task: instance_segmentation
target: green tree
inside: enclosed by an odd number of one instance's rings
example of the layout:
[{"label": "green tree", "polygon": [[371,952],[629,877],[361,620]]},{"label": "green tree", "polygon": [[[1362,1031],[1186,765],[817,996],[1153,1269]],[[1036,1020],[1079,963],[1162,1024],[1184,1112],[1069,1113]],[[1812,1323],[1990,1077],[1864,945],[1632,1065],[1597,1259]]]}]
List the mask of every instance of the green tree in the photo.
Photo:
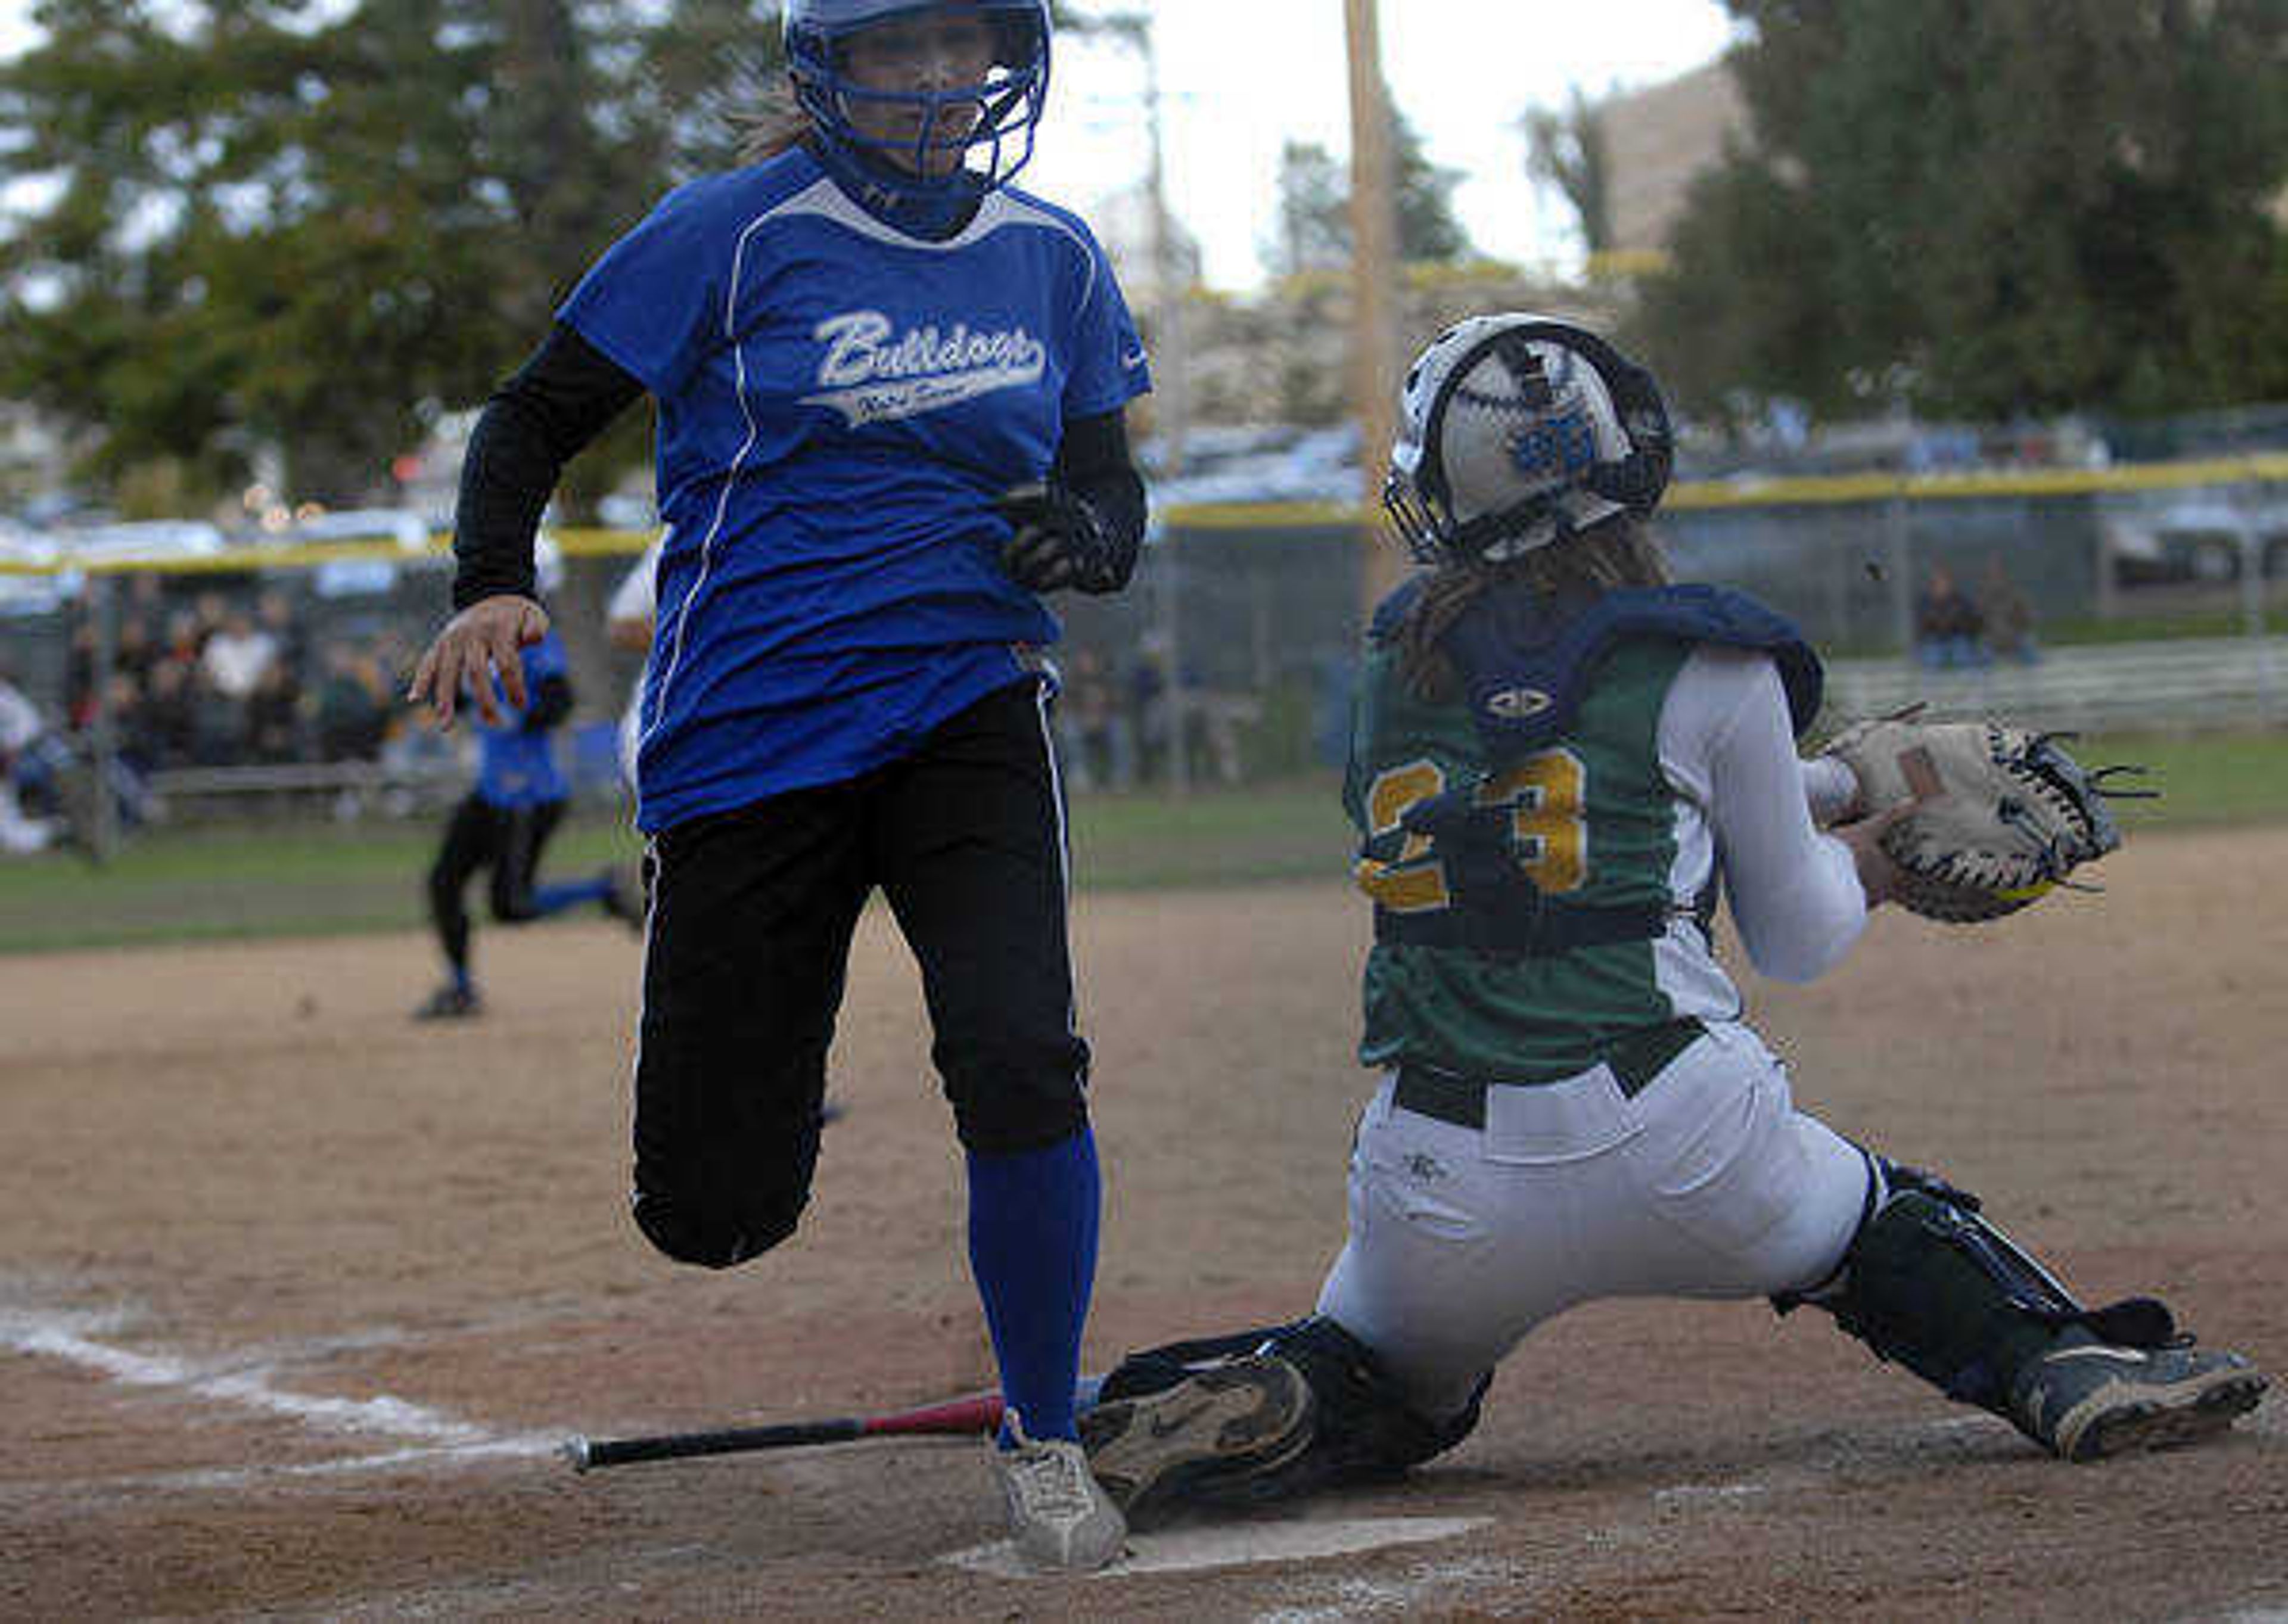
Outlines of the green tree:
[{"label": "green tree", "polygon": [[[259,446],[282,449],[295,495],[338,500],[362,495],[440,410],[473,404],[539,340],[553,308],[589,262],[675,178],[730,159],[729,106],[760,96],[778,45],[740,0],[369,0],[348,10],[313,0],[44,0],[36,12],[44,43],[0,71],[0,128],[17,133],[0,158],[8,178],[44,178],[44,194],[0,234],[0,389],[98,432],[94,476],[173,458],[213,491],[242,476]],[[576,506],[643,453],[643,414],[636,414],[567,481]]]},{"label": "green tree", "polygon": [[[1348,264],[1351,250],[1349,170],[1318,144],[1289,141],[1283,146],[1278,179],[1278,241],[1265,245],[1267,261],[1275,273],[1284,275]],[[1419,136],[1402,115],[1394,124],[1393,146],[1399,254],[1406,261],[1449,262],[1466,257],[1472,250],[1468,236],[1453,214],[1451,195],[1463,173],[1431,162]]]},{"label": "green tree", "polygon": [[1575,87],[1563,111],[1531,108],[1521,120],[1528,139],[1528,172],[1533,178],[1557,190],[1575,212],[1586,250],[1592,256],[1609,249],[1612,242],[1609,166],[1603,133],[1597,108]]},{"label": "green tree", "polygon": [[2283,332],[2288,245],[2269,205],[2288,178],[2288,0],[1727,0],[1753,34],[1733,55],[1752,132],[1699,182],[1672,240],[1671,269],[1646,286],[1641,333],[1680,392],[1706,410],[1729,398],[1791,395],[1832,412],[1900,401],[1928,413],[1993,418],[2072,408],[2171,412],[2288,393],[2288,350],[2252,337]]}]

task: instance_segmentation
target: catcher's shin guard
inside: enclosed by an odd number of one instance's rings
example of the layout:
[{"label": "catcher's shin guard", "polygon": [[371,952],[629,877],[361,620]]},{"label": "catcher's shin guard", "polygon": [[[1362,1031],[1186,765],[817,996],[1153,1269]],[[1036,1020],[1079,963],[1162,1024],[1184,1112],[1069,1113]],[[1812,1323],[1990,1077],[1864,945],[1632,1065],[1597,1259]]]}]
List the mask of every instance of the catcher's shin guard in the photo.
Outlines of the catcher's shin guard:
[{"label": "catcher's shin guard", "polygon": [[2136,1354],[2181,1349],[2190,1340],[2179,1335],[2168,1308],[2154,1299],[2136,1296],[2096,1310],[2084,1306],[2057,1279],[1980,1215],[1978,1200],[1919,1171],[1875,1158],[1870,1210],[1835,1277],[1809,1291],[1773,1299],[1783,1314],[1807,1302],[1828,1310],[1843,1330],[1866,1343],[1879,1359],[1902,1364],[1955,1398],[2005,1417],[2044,1446],[2067,1453],[2022,1401],[2024,1382],[2046,1356],[2068,1343],[2099,1344]]}]

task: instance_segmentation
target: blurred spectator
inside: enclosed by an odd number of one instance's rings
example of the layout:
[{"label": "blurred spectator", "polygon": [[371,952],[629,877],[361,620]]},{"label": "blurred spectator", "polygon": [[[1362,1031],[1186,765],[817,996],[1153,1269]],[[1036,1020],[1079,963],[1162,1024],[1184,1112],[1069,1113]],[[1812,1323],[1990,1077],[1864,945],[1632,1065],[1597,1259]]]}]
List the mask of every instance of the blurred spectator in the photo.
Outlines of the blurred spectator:
[{"label": "blurred spectator", "polygon": [[274,660],[286,669],[298,687],[307,675],[308,638],[290,597],[283,591],[274,588],[263,591],[256,602],[255,618],[258,630],[271,640]]},{"label": "blurred spectator", "polygon": [[147,684],[127,670],[115,670],[107,698],[111,715],[115,753],[121,761],[139,779],[162,764],[162,741],[157,734]]},{"label": "blurred spectator", "polygon": [[95,671],[97,661],[97,630],[84,613],[75,614],[66,657],[65,674],[65,719],[67,727],[75,733],[91,725],[95,706]]},{"label": "blurred spectator", "polygon": [[1990,558],[1982,583],[1982,604],[1989,647],[1994,655],[2028,664],[2038,662],[2040,654],[2034,631],[2035,617],[2030,603],[2009,576],[1999,556]]},{"label": "blurred spectator", "polygon": [[1982,638],[1984,621],[1976,604],[1956,583],[1950,570],[1944,565],[1932,565],[1926,590],[1917,602],[1915,627],[1917,656],[1927,669],[1966,669],[1985,665],[1989,658]]},{"label": "blurred spectator", "polygon": [[161,768],[186,764],[193,759],[196,700],[194,686],[196,666],[167,658],[153,668],[147,690],[140,697],[139,733],[151,767]]},{"label": "blurred spectator", "polygon": [[200,662],[208,683],[224,699],[242,704],[250,697],[263,675],[278,660],[279,649],[275,638],[242,611],[227,612],[221,623],[205,640]]},{"label": "blurred spectator", "polygon": [[207,641],[222,630],[230,613],[223,594],[218,590],[207,590],[198,593],[193,602],[192,615],[196,635],[202,653]]},{"label": "blurred spectator", "polygon": [[195,669],[199,665],[205,642],[196,614],[193,610],[179,608],[171,613],[166,622],[166,638],[158,656],[158,660]]},{"label": "blurred spectator", "polygon": [[1096,649],[1084,648],[1075,652],[1058,709],[1061,740],[1068,758],[1068,778],[1075,789],[1085,790],[1101,786],[1122,791],[1132,787],[1136,772],[1134,733],[1107,661]]},{"label": "blurred spectator", "polygon": [[258,764],[275,764],[294,761],[302,755],[300,688],[287,663],[274,660],[260,674],[244,704],[246,757]]},{"label": "blurred spectator", "polygon": [[122,609],[123,615],[143,620],[147,626],[155,627],[160,623],[164,606],[163,582],[159,573],[139,570],[124,577],[124,599]]},{"label": "blurred spectator", "polygon": [[131,674],[139,685],[147,681],[149,671],[162,654],[150,620],[138,611],[122,613],[114,644],[113,671]]},{"label": "blurred spectator", "polygon": [[323,674],[313,701],[313,718],[317,754],[322,761],[374,760],[379,756],[387,719],[385,685],[371,654],[352,646],[336,644],[325,649]]},{"label": "blurred spectator", "polygon": [[44,813],[54,804],[54,767],[47,753],[49,728],[36,708],[15,684],[10,669],[0,666],[0,853],[28,854],[44,850],[57,839],[57,822]]},{"label": "blurred spectator", "polygon": [[1167,767],[1172,706],[1169,692],[1167,643],[1163,634],[1148,631],[1140,641],[1138,658],[1129,670],[1125,700],[1132,733],[1136,742],[1139,769],[1147,779],[1157,779]]}]

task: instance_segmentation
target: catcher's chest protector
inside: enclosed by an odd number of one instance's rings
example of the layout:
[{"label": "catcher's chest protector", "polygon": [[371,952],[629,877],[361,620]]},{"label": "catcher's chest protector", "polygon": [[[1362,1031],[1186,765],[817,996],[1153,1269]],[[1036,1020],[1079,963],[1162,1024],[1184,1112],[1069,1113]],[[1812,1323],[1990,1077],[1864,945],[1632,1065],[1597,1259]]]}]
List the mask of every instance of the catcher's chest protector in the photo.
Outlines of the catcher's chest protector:
[{"label": "catcher's chest protector", "polygon": [[[1418,588],[1408,587],[1377,614],[1355,722],[1347,802],[1364,840],[1355,877],[1377,907],[1378,945],[1367,966],[1364,1059],[1370,1066],[1408,1057],[1474,1074],[1529,1081],[1570,1075],[1599,1058],[1599,1034],[1656,1025],[1675,1017],[1674,986],[1706,978],[1663,934],[1672,909],[1694,906],[1704,875],[1680,875],[1675,800],[1659,758],[1659,725],[1672,686],[1696,642],[1771,644],[1797,706],[1816,708],[1818,664],[1784,622],[1740,596],[1693,588],[1617,592],[1566,614],[1535,594],[1492,592],[1465,615],[1443,645],[1465,677],[1463,695],[1426,702],[1406,688],[1394,637]],[[1479,952],[1466,931],[1457,945],[1393,946],[1440,940],[1439,925],[1476,906],[1527,913],[1545,905],[1549,912],[1600,922],[1650,921],[1591,937],[1597,944],[1539,958]],[[1472,897],[1458,855],[1409,827],[1441,796],[1474,803],[1524,883],[1523,896]]]}]

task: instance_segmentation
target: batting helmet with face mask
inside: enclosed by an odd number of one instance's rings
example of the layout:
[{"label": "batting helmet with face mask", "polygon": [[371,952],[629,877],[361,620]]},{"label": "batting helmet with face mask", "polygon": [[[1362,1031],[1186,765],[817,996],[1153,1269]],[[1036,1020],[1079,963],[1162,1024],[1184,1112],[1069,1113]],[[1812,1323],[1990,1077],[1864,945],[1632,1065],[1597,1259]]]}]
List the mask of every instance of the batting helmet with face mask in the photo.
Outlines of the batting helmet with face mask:
[{"label": "batting helmet with face mask", "polygon": [[1446,329],[1424,350],[1407,375],[1384,505],[1400,535],[1424,564],[1500,562],[1557,543],[1617,514],[1649,515],[1666,487],[1673,456],[1670,421],[1654,377],[1595,334],[1567,322],[1521,312],[1477,316]]},{"label": "batting helmet with face mask", "polygon": [[[846,154],[877,161],[903,160],[898,190],[913,195],[980,195],[1010,181],[1029,160],[1047,93],[1052,25],[1045,0],[785,0],[784,40],[788,67],[798,100],[822,140]],[[897,92],[864,87],[846,73],[846,50],[852,36],[870,28],[947,13],[983,15],[993,26],[997,53],[985,80],[978,84]],[[894,140],[864,132],[852,115],[860,109],[911,115],[912,137]],[[940,177],[926,174],[926,153],[958,143],[969,162]],[[964,115],[974,115],[971,128],[957,135]]]}]

